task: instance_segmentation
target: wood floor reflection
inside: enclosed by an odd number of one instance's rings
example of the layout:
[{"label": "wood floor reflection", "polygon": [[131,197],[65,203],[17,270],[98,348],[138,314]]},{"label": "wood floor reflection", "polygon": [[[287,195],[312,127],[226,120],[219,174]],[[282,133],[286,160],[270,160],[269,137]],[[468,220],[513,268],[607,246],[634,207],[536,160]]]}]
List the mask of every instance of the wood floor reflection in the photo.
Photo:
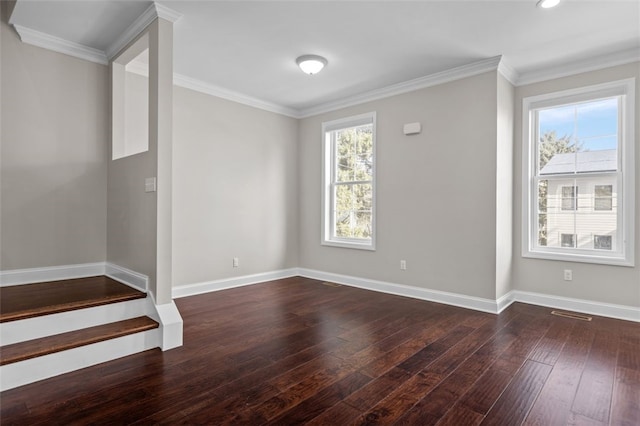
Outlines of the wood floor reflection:
[{"label": "wood floor reflection", "polygon": [[342,286],[334,287],[307,278],[292,278],[175,300],[184,319],[184,347],[165,352],[153,350],[4,392],[0,396],[2,425],[73,424],[279,424],[347,425],[351,424],[452,425],[496,424],[587,425],[636,425],[640,423],[640,324],[597,317],[590,322],[550,315],[552,309],[516,303],[499,316]]}]

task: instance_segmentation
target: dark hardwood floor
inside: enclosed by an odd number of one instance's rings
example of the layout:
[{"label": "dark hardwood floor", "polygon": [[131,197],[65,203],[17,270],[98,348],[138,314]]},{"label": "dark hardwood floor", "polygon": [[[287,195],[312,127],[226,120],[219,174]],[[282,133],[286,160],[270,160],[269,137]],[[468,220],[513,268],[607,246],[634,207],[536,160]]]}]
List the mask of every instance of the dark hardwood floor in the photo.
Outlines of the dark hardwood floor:
[{"label": "dark hardwood floor", "polygon": [[[78,309],[136,299],[145,298],[146,294],[105,276],[91,277],[14,286],[0,287],[0,322],[17,320]],[[65,288],[64,292],[60,292],[60,288]]]},{"label": "dark hardwood floor", "polygon": [[347,287],[332,287],[310,279],[293,278],[176,300],[184,319],[184,347],[165,352],[153,350],[1,393],[1,425],[78,424],[275,424],[349,425],[353,424],[446,425],[494,424],[499,425],[640,425],[640,324],[597,317],[590,322],[550,315],[551,309],[516,303],[499,316]]}]

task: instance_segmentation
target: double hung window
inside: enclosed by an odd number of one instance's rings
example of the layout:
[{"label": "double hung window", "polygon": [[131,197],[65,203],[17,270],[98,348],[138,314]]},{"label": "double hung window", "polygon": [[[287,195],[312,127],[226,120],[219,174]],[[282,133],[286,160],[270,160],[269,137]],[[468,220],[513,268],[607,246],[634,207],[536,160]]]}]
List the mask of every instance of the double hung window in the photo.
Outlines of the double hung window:
[{"label": "double hung window", "polygon": [[525,98],[523,102],[523,256],[550,259],[633,266],[634,234],[634,110],[635,80],[629,79],[621,81],[567,91]]},{"label": "double hung window", "polygon": [[375,112],[322,124],[324,150],[323,169],[323,216],[322,243],[326,245],[374,250],[375,246]]}]

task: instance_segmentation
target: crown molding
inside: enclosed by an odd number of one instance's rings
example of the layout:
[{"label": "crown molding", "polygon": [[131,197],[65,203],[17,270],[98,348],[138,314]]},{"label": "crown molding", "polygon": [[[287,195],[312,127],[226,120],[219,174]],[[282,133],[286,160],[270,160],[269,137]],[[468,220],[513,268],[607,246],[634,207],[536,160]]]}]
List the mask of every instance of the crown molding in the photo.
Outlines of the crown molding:
[{"label": "crown molding", "polygon": [[508,63],[503,56],[500,61],[497,68],[499,73],[513,85],[516,87],[519,76],[518,72]]},{"label": "crown molding", "polygon": [[[264,110],[295,118],[299,118],[299,114],[296,110],[279,105],[260,100],[240,93],[231,91],[199,80],[182,75],[174,73],[173,80],[174,85],[238,103]],[[131,61],[126,66],[126,71],[142,76],[148,77],[148,65],[137,61]]]},{"label": "crown molding", "polygon": [[174,23],[182,17],[182,14],[155,2],[152,2],[149,6],[116,40],[116,41],[109,46],[105,53],[109,60],[113,59],[123,48],[133,40],[150,24],[157,18],[161,18]]},{"label": "crown molding", "polygon": [[521,73],[516,81],[516,86],[521,86],[559,78],[566,77],[578,74],[626,64],[640,61],[640,49],[634,48],[626,50],[619,51],[599,56],[595,56],[585,60],[577,61],[564,65]]},{"label": "crown molding", "polygon": [[22,42],[32,45],[68,55],[81,59],[105,65],[109,63],[108,59],[103,51],[70,41],[16,24],[12,24],[19,36]]},{"label": "crown molding", "polygon": [[174,10],[155,2],[153,4],[155,7],[157,17],[168,21],[174,23],[178,21],[183,15],[180,13]]},{"label": "crown molding", "polygon": [[363,93],[358,95],[348,97],[341,100],[322,104],[313,107],[300,109],[298,118],[304,118],[352,106],[418,90],[473,76],[491,71],[496,70],[503,56],[497,56],[488,59],[475,62],[426,76]]},{"label": "crown molding", "polygon": [[174,74],[173,81],[175,85],[224,99],[249,106],[295,118],[301,118],[298,110],[265,101],[207,83],[193,78],[178,74]]},{"label": "crown molding", "polygon": [[16,24],[12,24],[19,36],[22,42],[78,58],[108,66],[110,60],[135,38],[151,23],[157,18],[161,18],[174,23],[182,17],[182,14],[160,4],[153,2],[149,6],[121,35],[121,36],[104,51],[90,47],[35,30]]}]

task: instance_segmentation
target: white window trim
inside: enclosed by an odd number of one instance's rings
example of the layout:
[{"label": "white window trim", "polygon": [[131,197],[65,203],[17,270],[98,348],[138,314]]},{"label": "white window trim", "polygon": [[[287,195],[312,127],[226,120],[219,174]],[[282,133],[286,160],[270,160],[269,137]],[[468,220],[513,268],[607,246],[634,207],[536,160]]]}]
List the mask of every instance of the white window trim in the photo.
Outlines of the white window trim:
[{"label": "white window trim", "polygon": [[[635,262],[634,245],[635,233],[634,225],[635,189],[635,155],[634,151],[635,139],[635,77],[623,80],[563,91],[528,97],[523,99],[522,135],[523,146],[522,163],[522,257],[531,258],[624,266],[634,267]],[[621,114],[623,126],[619,126],[622,136],[618,151],[618,160],[622,170],[622,177],[618,182],[618,192],[622,194],[618,199],[618,207],[622,225],[619,238],[620,250],[609,253],[595,250],[586,253],[582,250],[569,251],[565,248],[535,247],[537,237],[533,220],[537,220],[536,211],[537,201],[533,202],[533,194],[537,194],[537,188],[533,187],[534,182],[533,175],[536,165],[537,157],[535,135],[536,135],[534,110],[544,107],[575,103],[594,99],[622,95]]]},{"label": "white window trim", "polygon": [[[376,169],[376,112],[367,113],[322,123],[322,138],[323,144],[322,167],[322,195],[321,244],[327,246],[368,250],[374,251],[376,247]],[[372,136],[373,144],[373,164],[372,187],[372,235],[370,241],[361,239],[335,238],[332,237],[332,222],[331,218],[332,210],[331,183],[331,178],[333,155],[331,142],[327,137],[327,133],[336,130],[365,124],[372,124],[373,132]]]}]

